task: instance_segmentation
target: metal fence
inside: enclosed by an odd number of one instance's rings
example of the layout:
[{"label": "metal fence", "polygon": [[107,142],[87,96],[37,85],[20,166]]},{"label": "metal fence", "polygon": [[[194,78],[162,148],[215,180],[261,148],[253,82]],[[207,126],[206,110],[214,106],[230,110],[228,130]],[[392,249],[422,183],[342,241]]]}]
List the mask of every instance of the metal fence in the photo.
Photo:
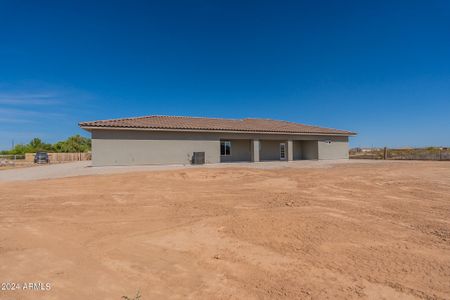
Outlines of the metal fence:
[{"label": "metal fence", "polygon": [[450,161],[450,148],[417,148],[405,149],[385,148],[383,149],[354,149],[350,150],[350,158],[355,159],[375,159],[398,160],[433,160]]}]

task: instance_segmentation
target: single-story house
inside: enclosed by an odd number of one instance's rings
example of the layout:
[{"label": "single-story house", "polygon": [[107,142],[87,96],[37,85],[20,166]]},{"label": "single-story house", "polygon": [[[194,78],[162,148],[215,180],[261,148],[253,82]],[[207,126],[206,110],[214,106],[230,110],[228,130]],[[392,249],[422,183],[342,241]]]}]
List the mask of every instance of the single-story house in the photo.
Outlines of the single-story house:
[{"label": "single-story house", "polygon": [[92,166],[121,165],[167,164],[186,164],[191,163],[194,152],[203,152],[205,163],[249,161],[255,162],[279,160],[283,161],[329,159],[348,159],[348,138],[356,133],[348,131],[306,125],[297,123],[267,119],[232,119],[210,118],[167,116],[145,116],[141,117],[81,122],[78,126],[92,133]]}]

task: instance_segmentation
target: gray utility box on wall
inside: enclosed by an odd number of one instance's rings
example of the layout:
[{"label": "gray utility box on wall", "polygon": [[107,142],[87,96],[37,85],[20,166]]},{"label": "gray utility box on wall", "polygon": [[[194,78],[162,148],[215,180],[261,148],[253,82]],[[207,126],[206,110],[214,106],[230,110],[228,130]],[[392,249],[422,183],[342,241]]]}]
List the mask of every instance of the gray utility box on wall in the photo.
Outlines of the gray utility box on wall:
[{"label": "gray utility box on wall", "polygon": [[193,152],[192,160],[192,164],[205,164],[205,152]]}]

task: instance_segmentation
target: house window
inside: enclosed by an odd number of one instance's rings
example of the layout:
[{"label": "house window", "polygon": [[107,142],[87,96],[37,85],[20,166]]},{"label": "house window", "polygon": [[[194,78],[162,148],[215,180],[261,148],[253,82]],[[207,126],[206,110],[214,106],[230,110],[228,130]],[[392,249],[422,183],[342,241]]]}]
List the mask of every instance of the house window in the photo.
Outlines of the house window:
[{"label": "house window", "polygon": [[220,149],[221,153],[221,156],[230,156],[231,154],[231,142],[229,141],[221,141],[221,145]]}]

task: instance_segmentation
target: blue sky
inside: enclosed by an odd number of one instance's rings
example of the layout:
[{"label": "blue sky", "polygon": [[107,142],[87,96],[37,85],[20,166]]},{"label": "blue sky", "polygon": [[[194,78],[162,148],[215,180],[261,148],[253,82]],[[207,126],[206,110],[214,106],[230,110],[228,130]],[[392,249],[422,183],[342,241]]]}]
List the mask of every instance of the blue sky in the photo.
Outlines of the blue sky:
[{"label": "blue sky", "polygon": [[407,146],[450,145],[450,1],[104,1],[0,1],[0,150],[9,148],[13,139],[16,143],[25,142],[36,136],[52,143],[77,133],[88,135],[76,126],[79,121],[158,114],[240,118],[245,117],[273,118],[356,131],[360,134],[351,140],[351,146]]}]

